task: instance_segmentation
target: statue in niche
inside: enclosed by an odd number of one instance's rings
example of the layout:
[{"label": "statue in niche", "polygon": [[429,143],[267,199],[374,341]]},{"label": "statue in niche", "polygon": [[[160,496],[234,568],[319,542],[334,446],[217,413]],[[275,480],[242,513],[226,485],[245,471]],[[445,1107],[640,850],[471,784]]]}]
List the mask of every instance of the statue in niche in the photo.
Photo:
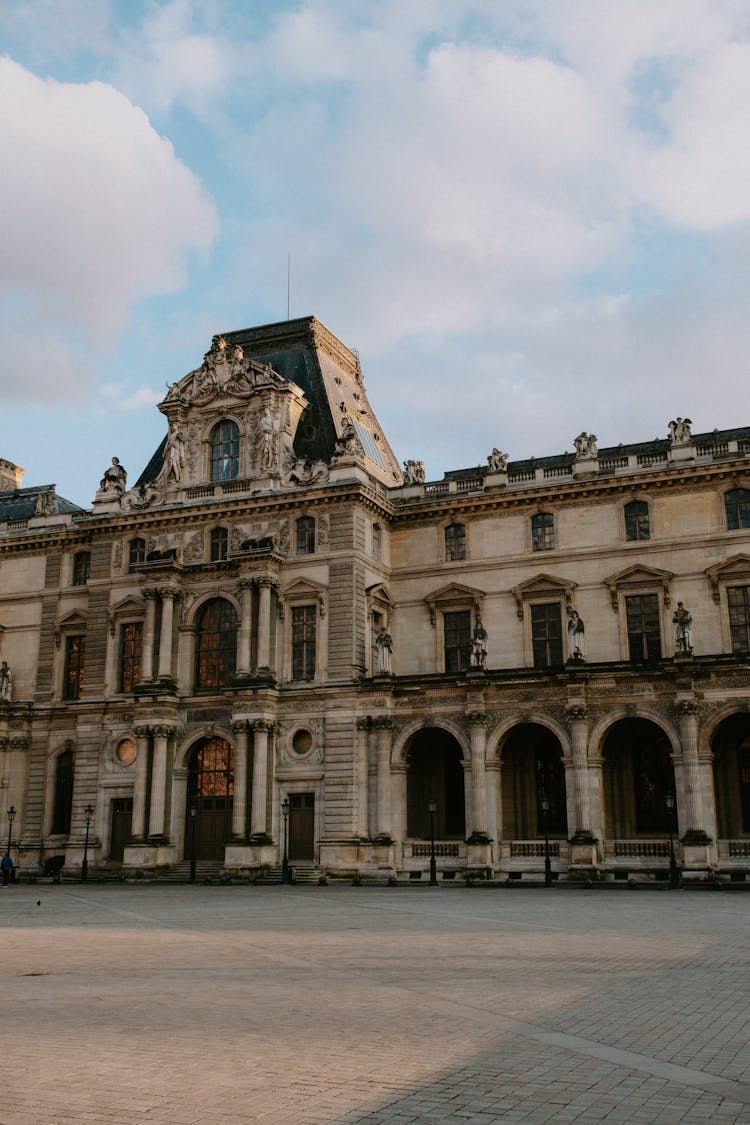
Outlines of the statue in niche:
[{"label": "statue in niche", "polygon": [[185,455],[184,440],[177,422],[171,421],[169,427],[169,431],[164,453],[164,475],[166,483],[174,482],[179,483],[182,478],[185,461]]},{"label": "statue in niche", "polygon": [[265,469],[273,469],[274,461],[274,420],[267,404],[263,409],[257,422],[258,430],[259,458],[261,467]]},{"label": "statue in niche", "polygon": [[100,482],[100,490],[107,492],[114,492],[120,495],[125,491],[127,476],[127,472],[117,457],[113,457],[111,464],[105,471],[102,479]]},{"label": "statue in niche", "polygon": [[583,620],[575,610],[570,610],[568,616],[567,635],[568,633],[568,647],[569,659],[575,661],[581,661],[585,659],[585,628]]},{"label": "statue in niche", "polygon": [[487,654],[487,643],[488,635],[482,624],[481,620],[478,616],[476,622],[472,636],[472,646],[470,662],[471,668],[478,669],[485,669]]},{"label": "statue in niche", "polygon": [[692,631],[693,619],[691,614],[682,601],[678,601],[676,609],[673,616],[673,623],[675,627],[675,645],[678,653],[687,655],[691,654],[693,650],[692,643]]},{"label": "statue in niche", "polygon": [[682,418],[678,416],[675,420],[669,422],[668,429],[670,440],[673,445],[688,444],[692,441],[691,427],[692,423],[689,418]]},{"label": "statue in niche", "polygon": [[594,434],[589,434],[584,431],[574,439],[574,443],[576,451],[576,458],[580,460],[594,458],[598,456],[597,436]]},{"label": "statue in niche", "polygon": [[426,475],[424,462],[410,459],[404,462],[404,483],[407,485],[419,485],[424,483],[426,479]]},{"label": "statue in niche", "polygon": [[0,665],[0,701],[5,702],[11,702],[12,686],[12,676],[11,669],[5,660]]},{"label": "statue in niche", "polygon": [[500,451],[497,447],[493,447],[491,454],[487,455],[488,466],[489,472],[493,473],[498,472],[505,472],[507,469],[507,464],[509,455]]},{"label": "statue in niche", "polygon": [[377,670],[378,674],[391,674],[392,669],[391,664],[391,660],[393,648],[393,642],[390,633],[384,628],[376,635],[375,640],[377,664]]},{"label": "statue in niche", "polygon": [[362,452],[361,443],[357,434],[356,428],[350,418],[345,418],[343,424],[342,432],[335,445],[335,455],[350,454],[358,454]]}]

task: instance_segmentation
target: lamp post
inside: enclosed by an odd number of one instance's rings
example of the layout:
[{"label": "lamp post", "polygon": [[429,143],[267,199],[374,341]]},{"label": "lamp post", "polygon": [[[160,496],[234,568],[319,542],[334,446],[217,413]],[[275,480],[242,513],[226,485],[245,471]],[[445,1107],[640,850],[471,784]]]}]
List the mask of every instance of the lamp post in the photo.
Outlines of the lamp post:
[{"label": "lamp post", "polygon": [[191,828],[190,843],[190,873],[189,878],[191,883],[195,883],[196,879],[196,820],[197,812],[195,798],[190,803],[190,824]]},{"label": "lamp post", "polygon": [[544,869],[545,873],[544,880],[545,887],[550,887],[552,882],[551,864],[549,844],[548,821],[548,814],[550,806],[549,799],[544,792],[541,797],[540,803],[543,816],[543,826],[545,839],[544,852]]},{"label": "lamp post", "polygon": [[12,832],[13,824],[16,814],[16,810],[14,806],[11,806],[7,811],[9,825],[8,834],[7,854],[11,854],[12,838]]},{"label": "lamp post", "polygon": [[679,885],[679,875],[675,857],[674,844],[674,820],[675,796],[672,790],[668,790],[664,798],[669,820],[669,875],[670,889],[677,889]]},{"label": "lamp post", "polygon": [[288,820],[290,805],[288,797],[285,797],[281,804],[284,826],[284,838],[282,868],[282,883],[287,885],[290,881],[290,873],[288,859]]},{"label": "lamp post", "polygon": [[88,874],[88,851],[90,824],[94,811],[93,805],[88,804],[84,810],[86,821],[86,825],[83,861],[81,871],[81,882],[86,882]]},{"label": "lamp post", "polygon": [[430,886],[437,886],[436,858],[435,849],[435,814],[438,806],[433,798],[428,801],[428,809],[430,816],[430,834],[431,840],[430,863]]}]

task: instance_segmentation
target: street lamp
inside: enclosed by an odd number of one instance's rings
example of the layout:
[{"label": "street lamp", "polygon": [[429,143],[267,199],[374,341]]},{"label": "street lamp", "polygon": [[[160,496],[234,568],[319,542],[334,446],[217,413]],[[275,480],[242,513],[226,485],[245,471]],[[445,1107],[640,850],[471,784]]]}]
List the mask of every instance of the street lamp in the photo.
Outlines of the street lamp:
[{"label": "street lamp", "polygon": [[431,840],[430,863],[430,886],[437,886],[436,860],[435,847],[435,814],[438,806],[433,798],[428,801],[428,809],[430,816],[430,830]]},{"label": "street lamp", "polygon": [[674,822],[675,796],[672,790],[668,790],[664,798],[669,820],[669,880],[671,889],[677,889],[679,885],[679,876],[675,856],[673,834],[674,836]]},{"label": "street lamp", "polygon": [[8,819],[9,823],[7,852],[10,856],[12,841],[12,830],[13,824],[16,814],[16,810],[14,806],[11,806],[7,811]]},{"label": "street lamp", "polygon": [[84,854],[81,872],[81,882],[86,882],[88,874],[88,859],[87,855],[88,851],[90,823],[94,813],[94,807],[89,803],[84,810],[86,821],[85,841],[84,848]]},{"label": "street lamp", "polygon": [[284,826],[284,841],[282,865],[282,883],[286,884],[290,882],[290,873],[288,861],[288,837],[287,833],[290,802],[286,796],[281,804]]},{"label": "street lamp", "polygon": [[197,812],[196,805],[196,801],[192,800],[190,806],[190,824],[191,828],[190,835],[190,873],[189,878],[191,883],[195,883],[196,879],[196,818]]},{"label": "street lamp", "polygon": [[548,821],[548,814],[550,806],[549,798],[543,792],[540,802],[543,818],[543,826],[545,839],[544,862],[545,877],[544,878],[545,887],[551,886],[552,881],[550,851],[549,844]]}]

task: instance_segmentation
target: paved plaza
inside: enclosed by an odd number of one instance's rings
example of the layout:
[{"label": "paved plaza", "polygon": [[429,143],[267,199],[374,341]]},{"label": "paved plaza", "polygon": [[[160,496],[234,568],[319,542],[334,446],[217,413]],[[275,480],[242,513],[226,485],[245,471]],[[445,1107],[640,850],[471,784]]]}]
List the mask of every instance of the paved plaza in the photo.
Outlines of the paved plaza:
[{"label": "paved plaza", "polygon": [[360,887],[84,886],[13,886],[0,890],[1,1049],[0,1118],[1,1125],[237,1123],[355,1125],[629,1122],[692,1125],[750,1123],[750,974],[748,970],[750,895],[719,893]]}]

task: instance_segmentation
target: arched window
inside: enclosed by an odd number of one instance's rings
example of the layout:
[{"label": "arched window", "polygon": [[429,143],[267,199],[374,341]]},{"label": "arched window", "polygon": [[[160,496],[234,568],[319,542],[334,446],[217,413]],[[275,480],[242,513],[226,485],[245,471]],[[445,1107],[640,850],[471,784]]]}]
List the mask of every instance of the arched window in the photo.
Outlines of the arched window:
[{"label": "arched window", "polygon": [[628,541],[646,540],[650,538],[650,526],[648,502],[640,500],[634,500],[625,505],[624,510],[626,537]]},{"label": "arched window", "polygon": [[727,529],[732,530],[750,527],[750,490],[741,488],[728,491],[725,495],[725,502]]},{"label": "arched window", "polygon": [[237,478],[239,470],[239,431],[237,426],[233,421],[225,419],[217,423],[211,431],[210,446],[210,481],[223,481]]},{"label": "arched window", "polygon": [[445,555],[447,561],[454,561],[466,559],[466,529],[464,524],[455,523],[445,527]]},{"label": "arched window", "polygon": [[226,528],[222,527],[213,528],[210,535],[210,557],[211,561],[221,561],[226,560],[228,551],[228,533]]},{"label": "arched window", "polygon": [[197,617],[196,643],[195,688],[204,691],[229,687],[236,665],[237,616],[233,605],[225,599],[217,598],[205,603]]},{"label": "arched window", "polygon": [[296,521],[297,555],[311,554],[315,552],[315,518],[306,516],[300,518]]},{"label": "arched window", "polygon": [[53,798],[53,812],[51,830],[52,834],[66,834],[70,832],[73,791],[74,771],[74,751],[69,749],[62,752],[57,758],[55,764],[55,780]]},{"label": "arched window", "polygon": [[142,538],[133,538],[129,544],[129,569],[131,572],[146,561],[146,541]]}]

